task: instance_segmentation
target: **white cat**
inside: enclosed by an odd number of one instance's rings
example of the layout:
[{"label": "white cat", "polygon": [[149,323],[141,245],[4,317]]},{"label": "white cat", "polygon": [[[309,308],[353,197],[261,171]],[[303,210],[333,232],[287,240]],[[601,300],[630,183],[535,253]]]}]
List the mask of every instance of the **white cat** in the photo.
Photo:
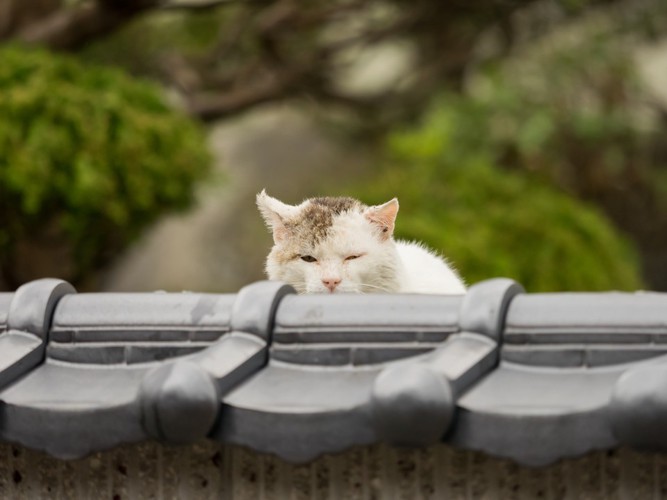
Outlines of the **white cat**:
[{"label": "white cat", "polygon": [[335,293],[350,292],[363,293],[382,292],[463,294],[467,291],[461,277],[444,260],[417,243],[394,241],[392,236],[399,205],[396,198],[382,205],[369,207],[352,198],[338,197],[310,198],[296,206],[287,205],[261,191],[257,196],[257,205],[273,235],[274,245],[266,260],[266,271],[269,279],[286,281],[300,293]]}]

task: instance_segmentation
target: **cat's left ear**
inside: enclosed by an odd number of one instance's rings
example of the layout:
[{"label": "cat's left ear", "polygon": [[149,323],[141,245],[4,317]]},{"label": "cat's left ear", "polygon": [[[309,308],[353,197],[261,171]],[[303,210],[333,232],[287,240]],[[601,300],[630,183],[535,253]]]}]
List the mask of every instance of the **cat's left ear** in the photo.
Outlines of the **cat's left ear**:
[{"label": "cat's left ear", "polygon": [[268,227],[272,230],[274,242],[278,243],[286,237],[288,232],[285,223],[287,220],[296,215],[298,208],[294,206],[288,205],[268,195],[264,189],[257,196],[256,201],[258,208]]},{"label": "cat's left ear", "polygon": [[369,207],[364,214],[366,218],[380,229],[380,236],[382,240],[389,239],[393,234],[396,218],[399,208],[398,200],[395,198],[381,205]]}]

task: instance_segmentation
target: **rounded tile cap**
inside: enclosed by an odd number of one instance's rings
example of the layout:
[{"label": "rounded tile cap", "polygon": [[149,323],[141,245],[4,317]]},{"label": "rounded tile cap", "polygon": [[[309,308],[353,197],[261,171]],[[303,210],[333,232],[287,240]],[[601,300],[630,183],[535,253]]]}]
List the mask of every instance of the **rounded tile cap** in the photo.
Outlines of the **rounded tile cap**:
[{"label": "rounded tile cap", "polygon": [[142,411],[142,422],[145,430],[152,438],[176,444],[190,443],[207,436],[216,420],[220,406],[220,400],[217,388],[212,378],[200,366],[188,361],[180,361],[160,366],[146,374],[141,385],[140,392]]},{"label": "rounded tile cap", "polygon": [[417,364],[405,364],[384,369],[376,379],[372,390],[371,403],[371,414],[376,431],[381,438],[391,444],[411,446],[421,446],[433,444],[440,441],[449,428],[454,416],[455,404],[452,391],[448,380],[426,366]]}]

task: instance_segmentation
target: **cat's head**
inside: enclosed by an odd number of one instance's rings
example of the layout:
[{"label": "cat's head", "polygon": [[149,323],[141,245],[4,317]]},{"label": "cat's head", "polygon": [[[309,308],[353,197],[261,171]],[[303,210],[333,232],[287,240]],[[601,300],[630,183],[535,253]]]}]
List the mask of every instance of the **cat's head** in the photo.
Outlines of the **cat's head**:
[{"label": "cat's head", "polygon": [[310,198],[298,205],[288,205],[268,195],[263,191],[257,195],[257,205],[267,225],[273,233],[274,245],[267,259],[266,268],[269,279],[286,281],[300,293],[359,292],[373,292],[394,291],[397,286],[397,267],[398,259],[392,236],[399,205],[396,198],[380,206],[367,206],[352,198],[338,197]]}]

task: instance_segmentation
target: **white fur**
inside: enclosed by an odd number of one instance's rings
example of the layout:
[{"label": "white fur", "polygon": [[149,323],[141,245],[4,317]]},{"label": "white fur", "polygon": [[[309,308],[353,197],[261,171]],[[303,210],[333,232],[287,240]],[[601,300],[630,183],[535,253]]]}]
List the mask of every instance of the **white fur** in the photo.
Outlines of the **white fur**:
[{"label": "white fur", "polygon": [[[299,242],[289,238],[275,239],[276,220],[286,220],[305,204],[295,207],[273,203],[264,203],[269,196],[262,192],[258,197],[258,204],[269,226],[273,228],[275,244],[267,258],[266,269],[269,279],[285,281],[295,287],[299,293],[375,293],[380,292],[462,294],[467,291],[459,275],[444,260],[417,243],[398,241],[383,233],[381,228],[366,215],[376,207],[366,208],[364,212],[352,211],[336,216],[328,237],[314,246],[305,241]],[[299,257],[287,260],[278,257],[290,252],[314,257],[317,262],[305,262]],[[341,282],[331,291],[327,286],[327,282]],[[349,256],[360,256],[356,259],[346,260]]]},{"label": "white fur", "polygon": [[400,291],[408,293],[466,294],[466,287],[457,272],[442,258],[436,255],[427,249],[420,243],[412,242],[397,241],[395,245],[404,269],[400,285]]}]

